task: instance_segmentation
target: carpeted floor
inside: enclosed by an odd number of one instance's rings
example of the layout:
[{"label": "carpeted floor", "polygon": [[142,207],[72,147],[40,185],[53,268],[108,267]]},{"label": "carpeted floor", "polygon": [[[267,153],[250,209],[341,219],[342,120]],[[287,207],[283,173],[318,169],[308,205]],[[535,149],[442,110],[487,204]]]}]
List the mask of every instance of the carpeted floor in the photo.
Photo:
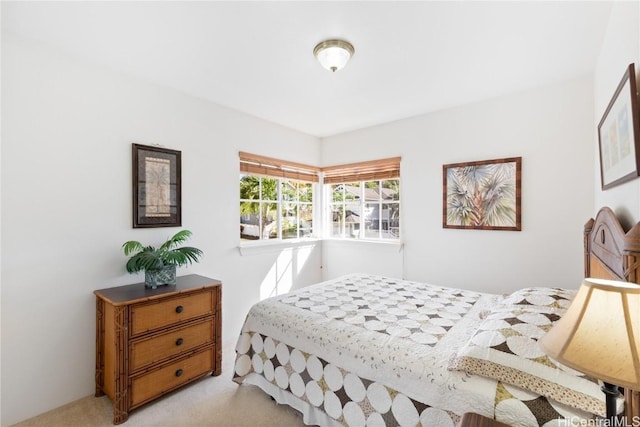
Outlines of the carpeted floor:
[{"label": "carpeted floor", "polygon": [[[243,426],[258,427],[297,427],[304,426],[301,416],[291,408],[277,404],[255,386],[247,385],[239,385],[231,381],[235,357],[233,344],[227,344],[223,349],[223,368],[222,375],[215,377],[208,376],[188,386],[130,412],[128,421],[120,425],[130,427],[146,426],[169,427],[180,427],[184,426],[203,427],[214,426],[227,427]],[[17,424],[13,427],[105,427],[112,426],[112,405],[107,396],[98,397],[89,396]]]}]

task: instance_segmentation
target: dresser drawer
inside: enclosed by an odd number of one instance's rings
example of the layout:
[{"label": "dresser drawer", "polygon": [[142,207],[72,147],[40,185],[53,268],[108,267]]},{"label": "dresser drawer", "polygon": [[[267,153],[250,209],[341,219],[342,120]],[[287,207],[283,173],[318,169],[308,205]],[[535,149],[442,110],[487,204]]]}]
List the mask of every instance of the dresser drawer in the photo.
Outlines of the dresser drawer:
[{"label": "dresser drawer", "polygon": [[210,317],[205,320],[180,329],[146,338],[142,338],[131,342],[129,347],[131,354],[129,359],[130,367],[130,372],[134,372],[139,369],[152,364],[188,351],[200,346],[214,342],[214,337],[213,318]]},{"label": "dresser drawer", "polygon": [[130,333],[132,337],[157,329],[170,326],[179,322],[188,320],[214,313],[214,304],[213,291],[208,291],[193,293],[177,297],[159,300],[132,306],[130,319],[131,327]]},{"label": "dresser drawer", "polygon": [[157,370],[142,375],[131,380],[131,406],[134,407],[180,386],[213,370],[213,356],[214,348],[209,348],[188,358],[177,361]]}]

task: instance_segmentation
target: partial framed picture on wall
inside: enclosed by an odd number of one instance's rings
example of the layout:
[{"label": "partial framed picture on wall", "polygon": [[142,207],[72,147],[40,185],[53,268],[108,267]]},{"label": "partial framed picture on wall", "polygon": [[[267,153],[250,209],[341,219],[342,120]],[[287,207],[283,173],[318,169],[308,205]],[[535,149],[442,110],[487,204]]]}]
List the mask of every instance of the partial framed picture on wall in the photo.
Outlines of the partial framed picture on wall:
[{"label": "partial framed picture on wall", "polygon": [[640,162],[640,118],[638,108],[638,98],[634,64],[630,64],[618,86],[598,126],[599,148],[601,183],[602,191],[633,179],[639,176]]},{"label": "partial framed picture on wall", "polygon": [[443,228],[521,231],[521,157],[500,159],[450,164],[443,165]]},{"label": "partial framed picture on wall", "polygon": [[160,147],[132,144],[133,164],[133,228],[172,227],[181,227],[181,152]]}]

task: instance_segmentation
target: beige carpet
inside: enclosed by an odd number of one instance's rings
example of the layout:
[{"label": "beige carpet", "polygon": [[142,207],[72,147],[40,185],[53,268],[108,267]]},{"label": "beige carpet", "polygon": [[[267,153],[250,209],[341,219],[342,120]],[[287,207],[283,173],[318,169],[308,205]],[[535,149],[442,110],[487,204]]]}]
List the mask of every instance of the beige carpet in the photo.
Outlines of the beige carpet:
[{"label": "beige carpet", "polygon": [[[226,345],[223,349],[223,368],[222,375],[215,377],[209,376],[159,399],[130,412],[128,421],[120,425],[129,427],[146,426],[170,427],[197,426],[249,426],[253,427],[282,426],[300,427],[304,425],[298,412],[286,406],[278,405],[258,388],[250,385],[238,385],[232,381],[234,358],[234,343]],[[102,427],[112,426],[112,405],[107,396],[98,397],[89,396],[15,425],[15,427],[85,427]]]}]

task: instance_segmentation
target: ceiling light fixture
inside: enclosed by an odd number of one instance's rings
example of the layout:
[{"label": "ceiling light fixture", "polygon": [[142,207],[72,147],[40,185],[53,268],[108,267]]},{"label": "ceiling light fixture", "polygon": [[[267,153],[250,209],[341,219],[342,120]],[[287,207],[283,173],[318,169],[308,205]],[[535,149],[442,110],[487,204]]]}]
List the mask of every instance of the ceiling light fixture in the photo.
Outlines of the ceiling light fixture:
[{"label": "ceiling light fixture", "polygon": [[334,39],[323,41],[316,45],[313,51],[314,55],[325,69],[334,72],[343,68],[354,54],[355,50],[352,44],[343,40]]}]

